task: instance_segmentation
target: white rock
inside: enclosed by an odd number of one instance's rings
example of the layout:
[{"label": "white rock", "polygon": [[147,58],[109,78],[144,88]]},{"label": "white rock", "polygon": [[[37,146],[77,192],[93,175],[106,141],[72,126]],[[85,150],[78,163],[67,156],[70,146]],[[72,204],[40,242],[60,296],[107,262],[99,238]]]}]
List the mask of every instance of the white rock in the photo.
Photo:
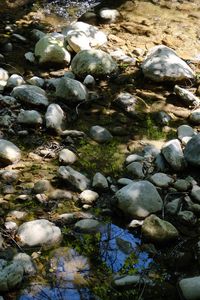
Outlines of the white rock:
[{"label": "white rock", "polygon": [[6,221],[4,225],[5,227],[8,231],[16,231],[18,228],[18,226],[15,222],[11,221],[7,221],[7,223]]},{"label": "white rock", "polygon": [[45,80],[43,78],[36,76],[34,76],[30,78],[26,81],[29,83],[29,84],[37,86],[42,88],[44,86]]},{"label": "white rock", "polygon": [[59,162],[63,163],[64,164],[72,164],[76,162],[78,158],[76,154],[70,150],[68,149],[62,149],[59,154]]},{"label": "white rock", "polygon": [[120,16],[120,14],[118,10],[114,9],[102,8],[101,10],[100,8],[99,15],[103,21],[111,23],[117,21],[117,20]]},{"label": "white rock", "polygon": [[43,246],[41,245],[49,246],[53,246],[57,243],[60,242],[62,236],[61,231],[59,228],[52,223],[47,220],[43,219],[39,219],[41,220],[36,220],[28,222],[23,223],[19,228],[17,234],[19,238],[21,244],[33,247],[34,246]]},{"label": "white rock", "polygon": [[95,80],[93,76],[89,75],[87,75],[84,80],[83,83],[84,85],[89,86],[94,86],[95,84]]},{"label": "white rock", "polygon": [[91,49],[90,44],[90,38],[88,38],[86,34],[82,31],[74,30],[75,31],[71,30],[67,35],[67,41],[72,49],[77,53],[82,50],[86,50]]},{"label": "white rock", "polygon": [[105,128],[101,126],[97,125],[90,127],[90,135],[92,139],[99,143],[105,143],[111,141],[113,137],[109,131]]},{"label": "white rock", "polygon": [[9,78],[9,75],[7,71],[2,68],[0,68],[0,92],[3,91],[5,86],[6,86],[8,78]]},{"label": "white rock", "polygon": [[17,86],[19,86],[23,84],[25,84],[25,82],[22,76],[21,76],[17,74],[12,74],[9,78],[7,82],[7,85],[5,85],[9,88],[13,88]]},{"label": "white rock", "polygon": [[173,169],[177,171],[183,170],[185,166],[185,162],[183,153],[180,142],[178,139],[173,139],[175,140],[171,140],[164,144],[161,151],[166,160]]},{"label": "white rock", "polygon": [[189,90],[182,88],[177,85],[175,85],[174,90],[174,91],[176,94],[177,95],[183,100],[183,102],[189,106],[189,107],[198,106],[200,105],[200,99],[191,92]]},{"label": "white rock", "polygon": [[0,162],[4,164],[12,164],[18,162],[21,158],[21,152],[19,148],[11,142],[3,139],[0,139]]},{"label": "white rock", "polygon": [[79,195],[79,199],[80,199],[82,203],[87,204],[92,204],[97,200],[99,196],[98,193],[95,192],[90,190],[86,190],[84,191]]},{"label": "white rock", "polygon": [[64,120],[64,113],[61,107],[57,104],[56,104],[53,103],[48,106],[47,111],[45,115],[46,126],[47,128],[54,129],[56,131],[60,131]]},{"label": "white rock", "polygon": [[33,52],[26,52],[28,53],[24,53],[26,54],[24,55],[26,60],[29,61],[29,62],[34,64],[36,61],[35,57]]},{"label": "white rock", "polygon": [[167,80],[174,81],[180,81],[186,79],[195,79],[195,74],[191,68],[180,58],[177,55],[175,51],[170,48],[163,45],[158,45],[160,46],[156,46],[149,51],[146,57],[141,66],[143,72],[145,76],[155,81],[160,82]]},{"label": "white rock", "polygon": [[79,190],[82,191],[86,190],[89,187],[90,181],[87,177],[79,172],[68,166],[61,166],[58,171],[58,175],[64,180],[65,180],[73,186]]},{"label": "white rock", "polygon": [[43,120],[41,115],[38,111],[34,110],[25,110],[21,109],[19,115],[18,113],[17,121],[18,123],[30,125],[39,125],[43,123]]}]

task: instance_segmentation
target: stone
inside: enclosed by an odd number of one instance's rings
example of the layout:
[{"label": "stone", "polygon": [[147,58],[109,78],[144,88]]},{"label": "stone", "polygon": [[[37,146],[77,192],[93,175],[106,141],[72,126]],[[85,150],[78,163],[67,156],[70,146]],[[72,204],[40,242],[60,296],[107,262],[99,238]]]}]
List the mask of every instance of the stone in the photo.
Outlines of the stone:
[{"label": "stone", "polygon": [[5,86],[6,86],[9,76],[8,72],[4,69],[2,68],[0,68],[0,92],[3,91]]},{"label": "stone", "polygon": [[75,223],[75,230],[82,233],[90,233],[99,232],[99,231],[101,224],[99,221],[91,219],[84,219],[82,220],[81,220]]},{"label": "stone", "polygon": [[182,142],[184,141],[184,138],[190,138],[194,136],[196,134],[193,128],[188,125],[182,125],[178,127],[177,131],[178,135],[178,139]]},{"label": "stone", "polygon": [[34,39],[34,40],[38,41],[46,35],[43,31],[37,29],[33,29],[31,32],[32,36]]},{"label": "stone", "polygon": [[66,50],[64,46],[65,42],[65,36],[59,33],[54,32],[46,35],[43,37],[36,43],[35,48],[34,54],[38,59],[40,64],[49,63],[61,64],[65,64],[67,65],[70,63],[71,57],[70,53]]},{"label": "stone", "polygon": [[14,263],[15,261],[17,262],[23,267],[24,271],[25,274],[30,275],[34,275],[36,272],[36,268],[31,258],[32,257],[25,253],[19,253],[15,255],[13,259]]},{"label": "stone", "polygon": [[184,152],[184,157],[188,164],[194,166],[199,167],[200,165],[200,134],[196,134],[198,135],[193,136],[190,140],[186,145]]},{"label": "stone", "polygon": [[33,190],[34,188],[34,193],[37,194],[41,194],[43,193],[52,191],[53,188],[49,180],[43,179],[41,180],[40,180],[36,182],[35,182],[34,186]]},{"label": "stone", "polygon": [[68,43],[73,50],[73,51],[77,53],[82,50],[86,50],[91,49],[90,43],[90,39],[87,36],[83,31],[75,30],[73,30],[68,33],[66,38]]},{"label": "stone", "polygon": [[161,219],[155,215],[152,214],[145,219],[141,230],[144,237],[149,240],[153,242],[157,242],[160,243],[164,242],[168,242],[177,238],[178,236],[178,232],[176,228],[170,223]]},{"label": "stone", "polygon": [[18,230],[18,226],[15,222],[11,221],[8,221],[4,223],[4,225],[6,229],[6,230],[15,232],[16,231]]},{"label": "stone", "polygon": [[162,188],[166,188],[167,187],[174,181],[173,178],[172,178],[164,173],[156,173],[150,177],[149,180],[155,185]]},{"label": "stone", "polygon": [[192,111],[189,117],[189,120],[193,123],[198,125],[199,123],[200,125],[200,109],[196,109]]},{"label": "stone", "polygon": [[132,155],[128,155],[126,158],[125,163],[126,165],[136,161],[143,161],[144,159],[144,157],[140,155],[136,154],[130,154]]},{"label": "stone", "polygon": [[199,299],[200,291],[200,276],[196,276],[196,277],[185,278],[180,280],[178,285],[179,285],[180,290],[185,300],[197,300]]},{"label": "stone", "polygon": [[9,78],[7,82],[7,83],[6,87],[9,88],[13,88],[17,86],[21,86],[19,85],[25,84],[25,82],[22,76],[21,76],[17,74],[12,74]]},{"label": "stone", "polygon": [[116,98],[113,103],[120,108],[129,115],[133,117],[137,115],[140,111],[141,113],[141,103],[138,97],[136,97],[136,96],[126,92],[121,92]]},{"label": "stone", "polygon": [[41,220],[37,220],[26,222],[19,226],[17,233],[20,243],[24,246],[31,246],[29,247],[38,246],[56,246],[54,245],[61,241],[62,236],[60,228],[59,228],[52,223],[47,220],[43,219],[39,219]]},{"label": "stone", "polygon": [[62,125],[64,121],[65,117],[64,112],[60,106],[57,104],[53,103],[48,106],[45,116],[46,126],[46,127],[50,129],[54,129],[57,133],[58,132],[62,130]]},{"label": "stone", "polygon": [[192,107],[199,106],[200,104],[200,99],[191,92],[189,90],[182,88],[177,85],[175,85],[174,90],[174,91],[185,104],[187,104],[188,107]]},{"label": "stone", "polygon": [[95,82],[96,84],[94,77],[90,75],[87,75],[84,80],[83,83],[85,86],[90,86],[88,87],[92,86],[90,87],[95,86]]},{"label": "stone", "polygon": [[9,184],[13,183],[17,181],[19,177],[19,173],[17,171],[13,170],[0,170],[0,177],[2,181],[8,184]]},{"label": "stone", "polygon": [[116,63],[109,54],[101,50],[97,50],[94,49],[90,50],[85,50],[81,51],[75,55],[76,56],[72,59],[71,66],[72,70],[75,75],[81,78],[85,78],[85,76],[90,75],[96,78],[109,75],[113,73],[117,72],[118,68]]},{"label": "stone", "polygon": [[30,78],[27,80],[27,84],[28,83],[32,85],[37,86],[41,88],[44,86],[45,80],[43,78],[36,76],[34,76]]},{"label": "stone", "polygon": [[166,160],[173,170],[178,171],[183,170],[185,167],[186,166],[183,153],[180,142],[178,139],[174,139],[165,143],[162,148],[161,151]]},{"label": "stone", "polygon": [[200,186],[196,185],[194,185],[191,191],[191,197],[196,201],[199,203],[200,203]]},{"label": "stone", "polygon": [[79,195],[79,199],[80,199],[82,204],[87,204],[92,205],[99,197],[98,193],[90,190],[86,190],[84,191]]},{"label": "stone", "polygon": [[101,19],[101,21],[108,23],[113,23],[117,21],[120,17],[121,16],[118,10],[114,9],[110,9],[103,7],[105,8],[101,8],[98,14]]},{"label": "stone", "polygon": [[74,198],[72,193],[70,191],[61,189],[56,189],[51,191],[50,190],[48,197],[51,200],[64,200],[62,199],[70,200]]},{"label": "stone", "polygon": [[142,284],[142,283],[146,285],[148,283],[150,283],[150,280],[142,278],[141,275],[125,275],[115,278],[113,283],[115,287],[122,288],[134,287],[135,285]]},{"label": "stone", "polygon": [[10,219],[8,218],[19,220],[23,220],[27,217],[28,213],[24,211],[13,210],[11,211],[7,214],[7,215],[6,219]]},{"label": "stone", "polygon": [[92,139],[99,143],[105,143],[111,141],[113,137],[109,131],[105,128],[101,126],[97,125],[90,127],[90,135]]},{"label": "stone", "polygon": [[125,186],[131,183],[133,183],[133,180],[132,180],[128,178],[121,178],[116,182],[120,185]]},{"label": "stone", "polygon": [[87,39],[86,42],[87,43],[91,46],[89,47],[97,47],[101,46],[107,42],[107,38],[105,33],[101,31],[96,27],[92,25],[82,22],[79,21],[71,24],[63,29],[62,33],[66,36],[67,40],[68,38],[68,36],[73,32],[75,32],[80,33],[80,32],[84,33]]},{"label": "stone", "polygon": [[66,165],[70,164],[70,165],[76,162],[78,159],[77,155],[75,153],[68,149],[62,149],[59,154],[59,162],[63,164],[67,164]]},{"label": "stone", "polygon": [[179,179],[175,181],[173,185],[175,189],[177,189],[179,191],[184,192],[189,190],[191,186],[191,185],[187,180],[181,179]]},{"label": "stone", "polygon": [[26,52],[24,55],[26,60],[31,63],[33,64],[36,63],[36,60],[33,52]]},{"label": "stone", "polygon": [[30,85],[20,85],[22,86],[15,87],[11,93],[11,96],[15,98],[21,102],[32,105],[37,106],[48,106],[48,99],[44,90],[39,87]]},{"label": "stone", "polygon": [[177,215],[177,220],[181,222],[183,224],[187,226],[194,226],[197,222],[197,218],[192,211],[191,211],[183,210],[185,211],[180,211]]},{"label": "stone", "polygon": [[43,121],[41,114],[38,111],[34,110],[27,110],[21,109],[18,115],[17,120],[18,123],[29,125],[40,125],[44,122]]},{"label": "stone", "polygon": [[4,165],[9,165],[18,162],[21,158],[21,152],[19,148],[11,142],[3,139],[0,139],[0,163]]},{"label": "stone", "polygon": [[67,77],[62,77],[58,82],[56,86],[56,89],[55,96],[64,100],[66,104],[71,102],[74,103],[87,100],[88,98],[88,93],[87,89],[82,83],[78,81]]},{"label": "stone", "polygon": [[162,200],[156,189],[153,184],[145,180],[133,182],[122,188],[115,194],[117,201],[117,207],[126,215],[137,219],[137,218],[141,219],[146,218],[149,214],[157,212],[161,210],[163,205]]},{"label": "stone", "polygon": [[24,272],[23,266],[22,266],[18,263],[20,262],[14,261],[1,270],[0,275],[0,291],[2,292],[6,292],[16,287],[21,283],[23,278]]},{"label": "stone", "polygon": [[99,172],[97,172],[94,176],[93,178],[92,185],[93,188],[99,190],[107,190],[109,186],[108,187],[108,182],[105,176]]},{"label": "stone", "polygon": [[141,66],[143,72],[145,76],[157,82],[170,81],[176,82],[188,79],[195,79],[195,74],[191,68],[180,58],[177,55],[175,51],[170,48],[163,45],[158,45],[151,49],[148,53]]},{"label": "stone", "polygon": [[137,162],[133,162],[129,164],[126,167],[127,172],[136,179],[143,179],[145,175],[143,171],[144,170],[143,167],[143,163]]},{"label": "stone", "polygon": [[58,172],[59,177],[71,184],[72,186],[81,191],[87,190],[90,184],[90,180],[84,175],[79,172],[68,166],[60,166]]},{"label": "stone", "polygon": [[13,107],[17,105],[17,101],[14,97],[8,96],[6,96],[0,95],[0,101],[2,102],[7,106]]}]

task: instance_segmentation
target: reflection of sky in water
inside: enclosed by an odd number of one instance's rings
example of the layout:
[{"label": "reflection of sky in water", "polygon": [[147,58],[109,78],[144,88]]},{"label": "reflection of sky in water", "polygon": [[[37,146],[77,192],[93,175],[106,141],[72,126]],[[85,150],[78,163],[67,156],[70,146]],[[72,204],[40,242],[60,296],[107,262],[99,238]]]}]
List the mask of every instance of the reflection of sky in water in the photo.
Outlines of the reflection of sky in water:
[{"label": "reflection of sky in water", "polygon": [[148,257],[148,252],[139,251],[138,247],[142,241],[138,238],[137,238],[127,230],[119,227],[113,224],[107,224],[106,229],[103,233],[101,238],[100,247],[100,251],[102,259],[106,262],[107,266],[110,267],[113,272],[118,272],[123,266],[126,260],[133,251],[137,257],[136,264],[134,261],[134,266],[137,272],[141,272],[145,269],[149,267],[150,263],[154,260]]}]

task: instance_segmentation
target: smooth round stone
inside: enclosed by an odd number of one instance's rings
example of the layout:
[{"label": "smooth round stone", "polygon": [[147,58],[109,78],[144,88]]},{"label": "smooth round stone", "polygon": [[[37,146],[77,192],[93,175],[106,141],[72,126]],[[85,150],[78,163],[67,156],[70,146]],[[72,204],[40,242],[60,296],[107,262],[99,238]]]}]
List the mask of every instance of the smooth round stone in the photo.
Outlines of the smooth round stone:
[{"label": "smooth round stone", "polygon": [[199,299],[200,291],[200,276],[196,276],[196,277],[185,278],[180,280],[179,283],[179,287],[183,296],[185,300],[197,300]]},{"label": "smooth round stone", "polygon": [[177,218],[181,223],[186,225],[189,226],[194,226],[196,224],[197,220],[197,218],[192,211],[182,211],[178,213]]},{"label": "smooth round stone", "polygon": [[90,134],[91,138],[97,142],[101,143],[105,143],[111,141],[113,137],[109,131],[105,128],[101,126],[95,125],[97,126],[92,126],[90,130]]},{"label": "smooth round stone", "polygon": [[18,162],[21,158],[21,152],[19,148],[11,142],[3,139],[0,139],[0,162],[6,165],[12,164]]},{"label": "smooth round stone", "polygon": [[91,233],[98,232],[101,225],[101,223],[99,221],[91,219],[84,219],[82,220],[81,220],[75,223],[75,230],[82,233]]},{"label": "smooth round stone", "polygon": [[92,204],[97,200],[99,196],[98,193],[95,192],[90,190],[86,190],[82,192],[79,196],[79,198],[83,204],[87,204],[91,205]]},{"label": "smooth round stone", "polygon": [[18,113],[17,121],[18,123],[30,125],[40,125],[44,122],[43,121],[41,114],[38,111],[34,110],[25,110],[21,109],[19,115]]},{"label": "smooth round stone", "polygon": [[200,109],[195,109],[197,110],[192,111],[189,118],[191,122],[196,124],[200,124]]},{"label": "smooth round stone", "polygon": [[102,174],[98,172],[94,175],[92,183],[92,187],[96,189],[104,190],[108,189],[108,182],[105,176]]},{"label": "smooth round stone", "polygon": [[133,162],[129,164],[129,166],[128,164],[126,168],[127,172],[135,178],[139,179],[143,179],[145,175],[144,176],[143,168],[143,164],[139,162]]},{"label": "smooth round stone", "polygon": [[22,76],[21,76],[17,74],[12,74],[9,78],[7,82],[7,87],[9,88],[13,88],[17,86],[19,86],[25,83],[25,82]]},{"label": "smooth round stone", "polygon": [[129,164],[136,161],[140,161],[144,160],[144,157],[137,154],[132,154],[128,156],[127,157],[125,161],[126,164]]},{"label": "smooth round stone", "polygon": [[199,203],[200,203],[200,186],[196,185],[194,185],[191,191],[191,197],[196,201]]},{"label": "smooth round stone", "polygon": [[167,187],[174,181],[173,178],[170,177],[164,173],[156,173],[150,177],[150,181],[155,185],[159,187]]},{"label": "smooth round stone", "polygon": [[176,188],[178,191],[183,191],[183,192],[188,190],[191,186],[191,185],[187,180],[181,179],[176,180],[173,185],[175,189]]},{"label": "smooth round stone", "polygon": [[46,192],[50,192],[52,190],[52,186],[50,182],[50,181],[43,179],[38,181],[34,184],[34,192],[37,194],[41,194]]},{"label": "smooth round stone", "polygon": [[177,131],[178,135],[178,139],[182,141],[184,139],[182,138],[191,137],[196,134],[194,130],[191,126],[187,125],[182,125],[178,127]]},{"label": "smooth round stone", "polygon": [[196,134],[198,135],[193,136],[187,144],[184,151],[184,155],[185,159],[188,163],[188,164],[192,165],[196,167],[199,167],[200,165],[200,134]]},{"label": "smooth round stone", "polygon": [[78,159],[76,154],[70,150],[68,149],[62,149],[59,154],[59,162],[61,162],[63,164],[72,164],[76,162],[77,160]]}]

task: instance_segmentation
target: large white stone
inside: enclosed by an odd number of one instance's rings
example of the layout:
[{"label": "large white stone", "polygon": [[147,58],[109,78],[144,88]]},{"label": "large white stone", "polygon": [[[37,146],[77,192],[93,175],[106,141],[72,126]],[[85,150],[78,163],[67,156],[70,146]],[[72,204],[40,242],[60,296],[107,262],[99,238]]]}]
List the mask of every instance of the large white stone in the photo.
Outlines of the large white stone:
[{"label": "large white stone", "polygon": [[69,183],[76,188],[81,191],[88,189],[90,182],[90,180],[84,175],[79,172],[68,166],[61,166],[58,171],[58,173],[61,178]]},{"label": "large white stone", "polygon": [[178,56],[175,51],[170,48],[163,45],[158,45],[153,48],[148,52],[147,56],[143,62],[141,66],[143,72],[145,76],[155,81],[160,82],[168,80],[173,81],[180,81],[186,79],[195,79],[195,74],[191,68],[180,58]]},{"label": "large white stone", "polygon": [[200,298],[200,276],[195,276],[197,277],[185,278],[180,280],[179,283],[179,287],[183,296],[185,300],[199,300]]},{"label": "large white stone", "polygon": [[115,195],[117,199],[117,205],[120,210],[122,210],[125,215],[135,218],[144,218],[148,216],[150,214],[161,210],[163,204],[161,198],[153,184],[149,182],[144,180],[145,181],[140,181],[131,183],[127,185],[118,191],[117,191]]},{"label": "large white stone", "polygon": [[178,139],[173,139],[164,144],[161,150],[162,153],[166,160],[173,169],[177,171],[183,170],[186,164],[185,163],[185,162],[183,153],[180,142]]},{"label": "large white stone", "polygon": [[56,131],[60,131],[64,120],[64,113],[62,109],[58,104],[53,103],[48,106],[45,116],[46,126],[46,127],[52,129],[54,129]]},{"label": "large white stone", "polygon": [[59,242],[60,242],[61,238],[62,237],[60,228],[56,226],[52,223],[47,220],[43,219],[39,219],[41,220],[36,220],[28,222],[23,223],[19,228],[17,234],[22,245],[25,245],[33,247],[34,246],[41,246],[43,245],[48,246],[52,246]]},{"label": "large white stone", "polygon": [[3,139],[0,139],[0,162],[4,164],[11,164],[17,162],[21,159],[21,152],[19,148],[11,142]]}]

